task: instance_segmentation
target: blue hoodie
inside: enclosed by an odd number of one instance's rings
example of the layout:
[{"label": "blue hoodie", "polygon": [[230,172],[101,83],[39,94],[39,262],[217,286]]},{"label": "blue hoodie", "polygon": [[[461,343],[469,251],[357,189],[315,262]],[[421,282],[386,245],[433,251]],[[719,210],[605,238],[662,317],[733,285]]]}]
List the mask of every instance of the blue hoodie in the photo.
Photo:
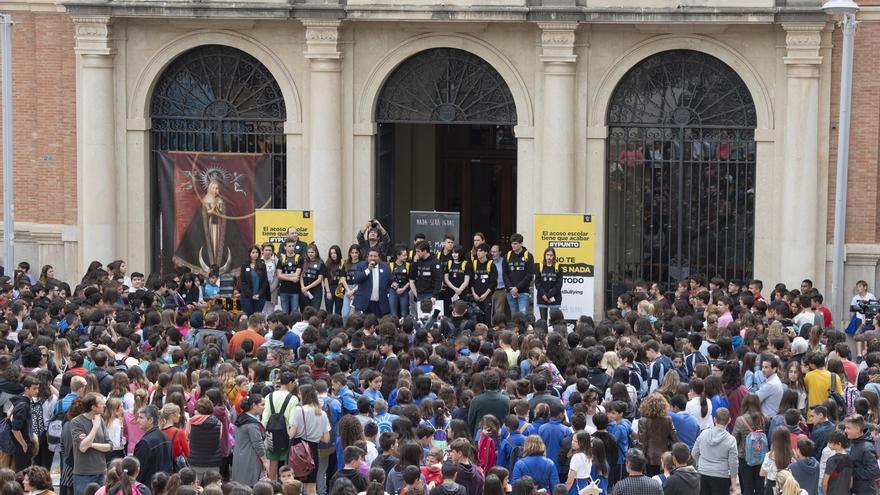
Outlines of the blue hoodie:
[{"label": "blue hoodie", "polygon": [[337,397],[341,404],[343,414],[358,414],[357,403],[357,399],[353,391],[345,384],[339,391]]},{"label": "blue hoodie", "polygon": [[818,495],[819,483],[819,462],[813,457],[800,458],[788,467],[790,471],[803,490],[805,490],[810,495]]},{"label": "blue hoodie", "polygon": [[[538,433],[545,445],[546,449],[546,457],[555,463],[557,461],[563,440],[572,435],[571,429],[561,424],[560,420],[552,417],[549,422],[539,428]],[[552,487],[547,491],[552,491]]]},{"label": "blue hoodie", "polygon": [[517,461],[511,474],[510,481],[511,484],[515,483],[519,478],[526,476],[530,476],[536,483],[541,488],[545,489],[550,494],[559,482],[559,477],[556,464],[546,457],[538,455],[533,455],[524,457]]},{"label": "blue hoodie", "polygon": [[687,412],[683,411],[677,413],[670,411],[668,414],[672,421],[679,440],[687,445],[691,450],[700,432],[700,426],[697,420]]},{"label": "blue hoodie", "polygon": [[622,418],[620,423],[610,422],[607,429],[615,438],[618,444],[618,458],[616,462],[621,465],[625,464],[625,457],[629,447],[629,437],[632,431],[632,426],[630,421],[624,418]]}]

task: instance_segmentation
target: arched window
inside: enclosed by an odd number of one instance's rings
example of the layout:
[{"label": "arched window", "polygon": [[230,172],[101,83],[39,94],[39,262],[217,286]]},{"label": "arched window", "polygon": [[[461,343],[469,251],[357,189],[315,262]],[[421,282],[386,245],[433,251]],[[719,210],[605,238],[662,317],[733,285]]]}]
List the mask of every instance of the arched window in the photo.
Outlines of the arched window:
[{"label": "arched window", "polygon": [[420,52],[407,59],[389,76],[380,93],[376,114],[376,122],[383,123],[481,124],[516,125],[516,110],[512,95],[506,83],[497,71],[485,60],[467,51],[451,48],[436,48]]},{"label": "arched window", "polygon": [[[269,155],[272,163],[272,208],[284,208],[286,196],[286,142],[283,128],[286,117],[286,107],[279,85],[266,67],[255,58],[236,48],[218,45],[205,45],[187,51],[174,60],[163,72],[153,90],[150,107],[151,128],[152,184],[158,185],[157,166],[158,154],[171,151],[262,154]],[[171,254],[169,250],[167,233],[154,233],[151,241],[154,267],[169,266]],[[152,210],[155,225],[160,225],[161,210],[156,192],[158,188],[153,186]]]},{"label": "arched window", "polygon": [[673,50],[659,53],[645,59],[626,73],[613,93],[608,112],[606,226],[607,301],[613,305],[617,295],[639,280],[661,283],[662,289],[673,289],[676,282],[696,273],[709,277],[719,276],[728,280],[752,277],[754,250],[755,141],[756,113],[752,98],[742,79],[725,63],[707,54],[688,50]]}]

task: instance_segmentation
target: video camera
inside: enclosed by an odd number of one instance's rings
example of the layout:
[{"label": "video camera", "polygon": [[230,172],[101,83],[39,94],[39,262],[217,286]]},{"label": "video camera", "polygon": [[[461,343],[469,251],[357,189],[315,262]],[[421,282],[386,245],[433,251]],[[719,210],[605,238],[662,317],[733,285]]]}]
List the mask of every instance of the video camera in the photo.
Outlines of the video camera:
[{"label": "video camera", "polygon": [[874,299],[870,300],[860,300],[849,308],[851,312],[857,313],[865,316],[865,322],[866,328],[871,329],[873,318],[880,313],[880,301]]}]

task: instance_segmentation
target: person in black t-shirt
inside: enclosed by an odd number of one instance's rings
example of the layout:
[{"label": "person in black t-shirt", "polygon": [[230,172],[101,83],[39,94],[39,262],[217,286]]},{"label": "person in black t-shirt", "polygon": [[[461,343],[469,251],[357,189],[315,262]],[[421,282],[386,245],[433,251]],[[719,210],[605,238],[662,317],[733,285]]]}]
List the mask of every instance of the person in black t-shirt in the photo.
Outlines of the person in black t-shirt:
[{"label": "person in black t-shirt", "polygon": [[296,241],[289,239],[284,242],[284,249],[279,258],[276,268],[276,276],[279,281],[279,287],[278,298],[282,312],[289,314],[299,311],[300,289],[300,279],[302,271],[302,259],[301,255],[296,253]]},{"label": "person in black t-shirt", "polygon": [[304,304],[312,307],[316,309],[320,309],[323,291],[323,282],[326,272],[325,266],[319,255],[317,247],[313,244],[307,246],[306,255],[306,260],[304,261],[302,275],[300,282],[302,297],[304,297]]},{"label": "person in black t-shirt", "polygon": [[827,440],[827,447],[835,453],[827,460],[823,478],[820,482],[824,493],[827,495],[847,495],[851,493],[853,466],[852,460],[844,449],[850,444],[844,432],[835,429],[828,433]]},{"label": "person in black t-shirt", "polygon": [[411,294],[409,280],[409,273],[411,264],[407,260],[408,254],[405,246],[400,245],[395,248],[394,259],[390,266],[394,280],[389,295],[389,302],[391,310],[391,314],[398,317],[402,317],[410,314],[410,306]]},{"label": "person in black t-shirt", "polygon": [[451,313],[453,303],[458,300],[469,295],[468,288],[470,281],[470,276],[467,270],[467,263],[462,246],[458,245],[453,248],[450,259],[442,266],[444,273],[444,286],[446,290],[443,294],[444,302],[444,311],[448,317]]},{"label": "person in black t-shirt", "polygon": [[473,300],[483,313],[477,317],[481,323],[491,324],[493,308],[493,294],[497,285],[498,273],[497,266],[488,258],[489,248],[487,244],[483,244],[477,247],[476,253],[477,259],[472,261],[467,267],[470,278],[470,293]]}]

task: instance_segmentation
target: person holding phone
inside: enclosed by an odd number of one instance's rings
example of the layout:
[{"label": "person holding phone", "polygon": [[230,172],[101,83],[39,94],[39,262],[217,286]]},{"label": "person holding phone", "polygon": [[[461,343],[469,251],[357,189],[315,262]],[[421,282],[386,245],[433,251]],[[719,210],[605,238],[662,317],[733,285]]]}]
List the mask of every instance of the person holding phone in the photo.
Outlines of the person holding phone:
[{"label": "person holding phone", "polygon": [[388,259],[389,247],[391,243],[391,239],[389,234],[378,220],[371,219],[366,222],[364,226],[357,234],[357,242],[363,252],[367,253],[372,249],[377,249],[380,259],[384,261]]}]

